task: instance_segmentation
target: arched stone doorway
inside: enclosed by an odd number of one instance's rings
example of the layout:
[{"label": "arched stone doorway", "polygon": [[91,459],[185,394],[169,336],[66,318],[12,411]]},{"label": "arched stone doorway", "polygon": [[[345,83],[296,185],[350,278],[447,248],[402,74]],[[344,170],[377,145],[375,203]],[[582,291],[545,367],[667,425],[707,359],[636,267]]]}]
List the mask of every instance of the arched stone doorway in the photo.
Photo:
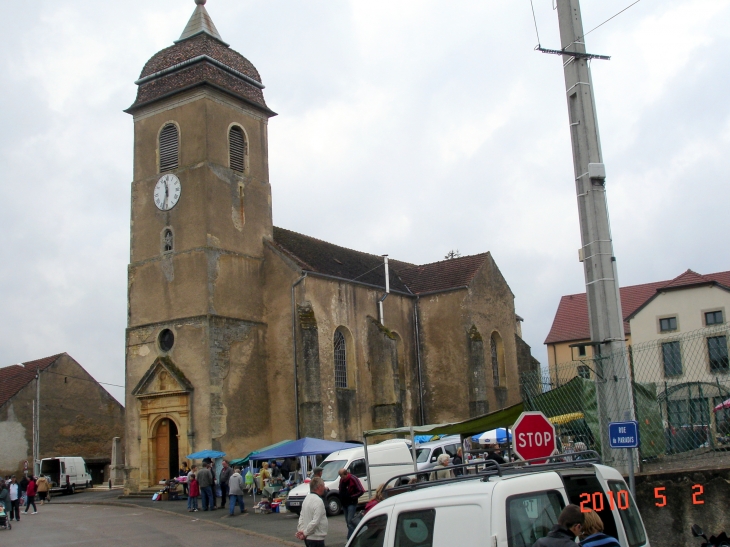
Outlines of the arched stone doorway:
[{"label": "arched stone doorway", "polygon": [[177,475],[178,465],[179,465],[178,430],[177,426],[173,420],[167,418],[163,418],[158,422],[154,438],[154,473],[155,483],[164,480],[168,480],[172,477]]}]

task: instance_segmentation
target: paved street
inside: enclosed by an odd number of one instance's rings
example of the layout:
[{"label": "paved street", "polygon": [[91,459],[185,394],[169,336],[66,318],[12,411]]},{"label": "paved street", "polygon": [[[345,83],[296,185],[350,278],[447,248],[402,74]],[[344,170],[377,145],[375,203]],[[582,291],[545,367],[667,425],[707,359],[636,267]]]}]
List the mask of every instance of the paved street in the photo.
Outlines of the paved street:
[{"label": "paved street", "polygon": [[[57,545],[88,544],[119,546],[135,546],[153,544],[157,547],[173,546],[218,547],[234,543],[244,546],[275,546],[288,545],[303,547],[303,543],[294,538],[298,517],[292,513],[283,514],[255,515],[252,509],[253,503],[249,496],[245,500],[249,515],[237,515],[229,519],[227,510],[191,513],[186,511],[186,502],[154,502],[150,500],[118,499],[121,490],[103,492],[86,492],[68,496],[55,496],[51,504],[40,506],[38,515],[21,514],[21,523],[15,523],[11,531],[0,530],[0,545],[5,545],[7,540],[29,540],[33,544]],[[329,519],[328,547],[341,547],[345,545],[346,529],[343,515]]]}]

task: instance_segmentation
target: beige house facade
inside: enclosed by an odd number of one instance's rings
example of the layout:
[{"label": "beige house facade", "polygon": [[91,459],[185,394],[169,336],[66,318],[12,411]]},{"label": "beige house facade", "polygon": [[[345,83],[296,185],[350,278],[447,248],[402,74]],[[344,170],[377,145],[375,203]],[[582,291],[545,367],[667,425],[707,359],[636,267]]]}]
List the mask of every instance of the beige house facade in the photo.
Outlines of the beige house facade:
[{"label": "beige house facade", "polygon": [[497,410],[520,401],[519,371],[540,369],[520,335],[513,294],[489,252],[420,266],[352,250],[273,225],[268,162],[268,120],[276,114],[265,103],[261,78],[254,66],[222,40],[201,1],[179,40],[150,59],[141,73],[136,102],[127,110],[135,121],[126,357],[126,490],[136,492],[170,476],[187,454],[204,449],[220,450],[233,458],[278,441],[306,436],[336,440],[359,440],[366,429],[459,420]]}]

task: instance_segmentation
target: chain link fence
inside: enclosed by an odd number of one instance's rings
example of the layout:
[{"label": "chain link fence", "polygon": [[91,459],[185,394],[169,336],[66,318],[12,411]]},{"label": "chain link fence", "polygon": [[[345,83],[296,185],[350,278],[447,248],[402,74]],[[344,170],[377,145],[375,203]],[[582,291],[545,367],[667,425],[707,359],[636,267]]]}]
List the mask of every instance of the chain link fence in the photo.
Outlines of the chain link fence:
[{"label": "chain link fence", "polygon": [[[639,424],[640,444],[638,459],[642,471],[687,469],[730,464],[730,407],[730,383],[730,364],[728,358],[729,325],[724,324],[676,336],[670,334],[649,342],[628,346],[621,352],[585,357],[569,362],[550,366],[548,370],[521,374],[521,387],[526,410],[541,410],[555,425],[559,441],[559,450],[564,453],[589,449],[602,453],[605,461],[610,464],[625,464],[628,457],[625,450],[609,450],[601,444],[607,442],[607,434],[603,429],[609,421],[623,421],[624,416],[607,416],[606,408],[631,408]],[[631,400],[606,402],[609,383],[626,380],[614,371],[628,370],[631,383]]]}]

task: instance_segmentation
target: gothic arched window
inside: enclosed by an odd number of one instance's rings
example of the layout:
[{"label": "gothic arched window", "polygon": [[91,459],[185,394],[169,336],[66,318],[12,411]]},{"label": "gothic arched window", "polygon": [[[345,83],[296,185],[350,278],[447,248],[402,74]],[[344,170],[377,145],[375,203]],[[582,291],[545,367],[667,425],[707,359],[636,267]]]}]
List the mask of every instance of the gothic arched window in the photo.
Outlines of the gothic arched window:
[{"label": "gothic arched window", "polygon": [[337,330],[334,335],[334,358],[335,380],[335,388],[348,388],[347,367],[346,342],[343,334],[341,331]]},{"label": "gothic arched window", "polygon": [[159,172],[163,172],[177,169],[179,162],[179,134],[177,126],[172,123],[167,123],[160,132],[159,141]]},{"label": "gothic arched window", "polygon": [[170,229],[166,229],[163,234],[163,252],[168,252],[173,250],[173,246],[174,240],[172,231]]},{"label": "gothic arched window", "polygon": [[229,144],[230,168],[235,171],[242,173],[245,171],[247,148],[245,135],[241,127],[237,126],[232,126],[229,131]]},{"label": "gothic arched window", "polygon": [[499,360],[497,343],[493,334],[490,339],[491,359],[494,386],[497,387],[500,385]]}]

